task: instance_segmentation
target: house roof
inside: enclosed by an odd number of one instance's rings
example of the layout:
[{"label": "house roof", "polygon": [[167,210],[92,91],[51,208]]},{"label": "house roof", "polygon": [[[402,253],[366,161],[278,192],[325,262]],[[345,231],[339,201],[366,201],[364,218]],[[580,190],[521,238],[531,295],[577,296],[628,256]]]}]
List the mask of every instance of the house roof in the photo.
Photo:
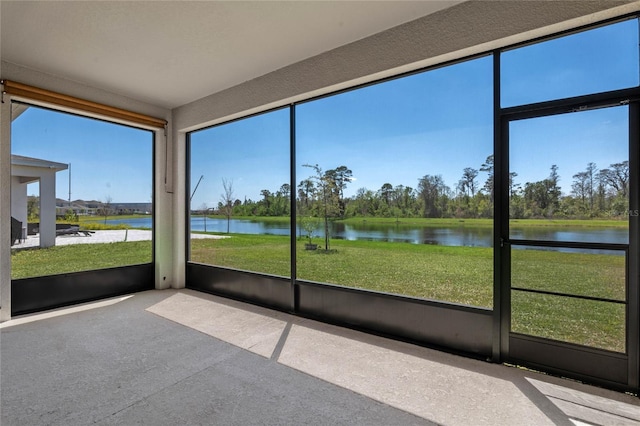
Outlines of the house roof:
[{"label": "house roof", "polygon": [[54,169],[55,171],[59,171],[69,169],[67,164],[50,161],[36,158],[17,155],[11,154],[11,162],[12,166],[23,166],[36,167],[50,169]]}]

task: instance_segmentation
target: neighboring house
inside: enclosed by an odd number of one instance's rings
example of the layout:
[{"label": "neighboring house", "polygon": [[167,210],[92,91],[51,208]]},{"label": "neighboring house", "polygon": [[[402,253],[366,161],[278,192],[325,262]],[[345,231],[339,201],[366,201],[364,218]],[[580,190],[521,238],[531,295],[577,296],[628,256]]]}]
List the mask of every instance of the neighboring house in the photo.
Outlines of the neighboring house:
[{"label": "neighboring house", "polygon": [[40,247],[55,246],[56,230],[56,199],[55,192],[57,172],[68,168],[67,164],[11,154],[11,216],[21,222],[23,228],[22,235],[26,238],[27,216],[27,187],[29,183],[39,182],[40,218],[39,232],[40,236]]},{"label": "neighboring house", "polygon": [[70,209],[75,216],[92,216],[98,214],[98,209],[102,207],[102,203],[97,201],[92,201],[76,200],[71,202],[71,203],[67,200],[59,199],[59,197],[56,201],[56,217],[65,217]]},{"label": "neighboring house", "polygon": [[113,208],[114,214],[150,214],[152,210],[152,203],[113,203],[111,207]]},{"label": "neighboring house", "polygon": [[88,216],[101,215],[100,210],[106,207],[110,214],[115,215],[138,214],[151,214],[152,208],[152,203],[111,203],[107,206],[106,204],[99,201],[91,201],[77,200],[70,202],[66,200],[56,199],[56,215],[59,217],[64,217],[70,209],[77,216]]}]

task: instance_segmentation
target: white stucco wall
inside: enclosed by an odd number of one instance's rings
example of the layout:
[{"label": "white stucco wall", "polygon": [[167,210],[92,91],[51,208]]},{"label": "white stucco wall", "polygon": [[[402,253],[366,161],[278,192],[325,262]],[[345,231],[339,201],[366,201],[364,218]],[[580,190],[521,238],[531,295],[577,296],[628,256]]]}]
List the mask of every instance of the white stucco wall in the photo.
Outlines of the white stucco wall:
[{"label": "white stucco wall", "polygon": [[50,171],[42,174],[40,178],[39,192],[40,202],[40,223],[39,227],[40,247],[51,247],[55,245],[56,231],[56,216],[55,175],[55,171]]},{"label": "white stucco wall", "polygon": [[27,220],[27,183],[20,183],[20,178],[16,176],[11,176],[11,216],[16,219],[22,222],[24,227],[26,226]]},{"label": "white stucco wall", "polygon": [[39,198],[40,202],[39,207],[39,229],[40,247],[50,247],[55,245],[56,232],[56,196],[55,192],[56,180],[56,173],[58,170],[50,168],[12,164],[11,208],[12,216],[22,222],[25,229],[27,222],[27,183],[32,182],[39,181]]}]

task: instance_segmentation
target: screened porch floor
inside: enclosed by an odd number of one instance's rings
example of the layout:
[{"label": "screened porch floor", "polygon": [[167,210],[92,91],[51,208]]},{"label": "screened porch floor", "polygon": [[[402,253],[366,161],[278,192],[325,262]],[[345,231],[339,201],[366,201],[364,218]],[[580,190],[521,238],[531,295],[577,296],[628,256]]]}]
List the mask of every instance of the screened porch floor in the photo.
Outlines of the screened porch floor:
[{"label": "screened porch floor", "polygon": [[1,425],[56,425],[115,424],[186,425],[190,424],[255,425],[411,425],[434,424],[454,425],[548,425],[617,424],[640,425],[640,398],[522,369],[467,358],[330,325],[251,305],[190,290],[156,290],[15,318],[0,325],[1,375]]}]

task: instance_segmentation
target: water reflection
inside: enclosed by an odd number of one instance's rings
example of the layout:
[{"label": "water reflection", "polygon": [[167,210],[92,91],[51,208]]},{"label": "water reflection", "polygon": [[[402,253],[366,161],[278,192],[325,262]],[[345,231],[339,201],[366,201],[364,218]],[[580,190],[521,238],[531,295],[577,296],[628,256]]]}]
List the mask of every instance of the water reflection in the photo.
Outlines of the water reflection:
[{"label": "water reflection", "polygon": [[492,247],[492,229],[488,227],[428,227],[413,225],[389,224],[352,224],[334,223],[332,236],[337,239],[382,241],[393,242],[407,242],[415,244],[424,244],[454,246]]},{"label": "water reflection", "polygon": [[[493,231],[491,227],[455,226],[423,226],[392,223],[384,224],[355,223],[330,222],[331,239],[378,241],[450,246],[493,247]],[[510,238],[514,239],[541,240],[564,242],[582,242],[628,244],[628,228],[599,228],[577,227],[572,229],[552,227],[531,227],[529,228],[511,228]],[[253,220],[232,218],[229,222],[229,229],[231,233],[275,235],[290,235],[290,225],[288,220]],[[227,220],[223,218],[206,218],[194,215],[191,219],[191,230],[223,233],[227,231]],[[151,228],[151,217],[111,220],[107,222],[114,224],[128,224],[133,227],[144,227]],[[314,236],[321,239],[324,233],[320,224]],[[296,234],[301,237],[305,233],[298,227]],[[565,251],[576,251],[568,249],[553,249]]]},{"label": "water reflection", "polygon": [[628,244],[628,230],[625,228],[600,228],[596,229],[584,228],[579,228],[567,230],[566,228],[549,228],[543,227],[541,228],[512,228],[510,232],[510,238],[515,239],[540,240],[557,241],[567,241],[597,243],[613,243]]}]

